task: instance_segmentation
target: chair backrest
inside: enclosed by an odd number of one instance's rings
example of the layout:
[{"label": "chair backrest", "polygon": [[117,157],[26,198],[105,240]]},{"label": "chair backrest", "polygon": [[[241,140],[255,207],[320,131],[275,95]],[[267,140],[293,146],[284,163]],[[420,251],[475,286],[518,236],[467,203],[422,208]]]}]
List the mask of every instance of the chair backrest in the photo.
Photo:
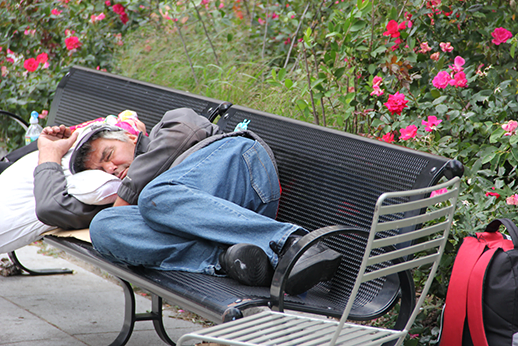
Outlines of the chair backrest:
[{"label": "chair backrest", "polygon": [[[452,223],[456,204],[459,193],[460,179],[456,177],[446,182],[432,187],[400,192],[391,192],[382,194],[377,201],[368,240],[367,245],[358,276],[341,319],[339,327],[330,345],[334,345],[342,327],[350,312],[360,285],[369,281],[392,274],[402,272],[424,266],[431,265],[420,297],[404,329],[407,334],[425,299],[445,248]],[[413,231],[401,234],[397,230],[411,226]],[[407,244],[412,241],[413,245],[398,248],[398,244]],[[408,215],[396,220],[393,215]],[[402,336],[398,344],[404,340]]]}]

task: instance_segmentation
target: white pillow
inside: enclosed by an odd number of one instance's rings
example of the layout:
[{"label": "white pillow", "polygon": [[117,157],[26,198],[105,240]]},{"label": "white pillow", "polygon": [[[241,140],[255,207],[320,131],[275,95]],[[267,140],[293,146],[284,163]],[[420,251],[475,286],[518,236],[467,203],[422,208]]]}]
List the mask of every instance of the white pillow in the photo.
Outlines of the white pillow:
[{"label": "white pillow", "polygon": [[[33,171],[38,164],[38,150],[24,156],[10,166],[0,174],[0,253],[11,252],[18,248],[31,243],[39,238],[41,234],[56,227],[47,225],[38,220],[35,211],[35,200],[33,191],[34,183]],[[71,151],[62,159],[62,166],[67,182],[68,193],[86,204],[100,205],[113,203],[117,197],[116,193],[121,182],[118,178],[105,172],[97,170],[86,171],[73,175],[69,172],[68,163]]]},{"label": "white pillow", "polygon": [[117,191],[120,185],[121,180],[115,176],[99,170],[86,170],[66,177],[68,193],[70,194],[85,204],[98,205],[110,204],[114,203],[117,197]]},{"label": "white pillow", "polygon": [[61,164],[64,173],[67,180],[67,192],[85,204],[96,205],[104,205],[114,203],[117,197],[117,191],[120,184],[121,180],[115,176],[100,170],[89,170],[77,173],[73,175],[69,169],[69,163],[73,148],[71,148],[63,158]]}]

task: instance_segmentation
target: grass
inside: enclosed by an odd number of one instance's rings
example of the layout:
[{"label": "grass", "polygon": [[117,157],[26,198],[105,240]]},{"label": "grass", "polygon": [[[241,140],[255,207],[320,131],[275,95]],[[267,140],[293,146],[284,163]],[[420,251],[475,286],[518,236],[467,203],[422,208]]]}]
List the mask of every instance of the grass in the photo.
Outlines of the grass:
[{"label": "grass", "polygon": [[211,39],[218,57],[219,65],[217,64],[209,42],[199,23],[194,21],[193,23],[182,27],[182,33],[197,81],[196,83],[180,36],[175,28],[149,24],[127,36],[123,45],[116,55],[118,63],[116,73],[132,78],[197,94],[268,112],[297,118],[299,115],[296,107],[292,101],[296,96],[292,92],[281,93],[272,90],[266,81],[271,75],[270,61],[261,60],[261,44],[248,32],[242,31],[236,26],[219,27],[217,33],[213,30]]}]

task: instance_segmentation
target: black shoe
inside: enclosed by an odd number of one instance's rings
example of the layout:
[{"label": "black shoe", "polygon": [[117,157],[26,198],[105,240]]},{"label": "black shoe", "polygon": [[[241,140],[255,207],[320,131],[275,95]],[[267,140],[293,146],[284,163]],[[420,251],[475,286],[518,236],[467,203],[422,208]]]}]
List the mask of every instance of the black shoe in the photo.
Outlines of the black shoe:
[{"label": "black shoe", "polygon": [[[291,272],[285,287],[286,294],[295,295],[299,295],[309,290],[320,282],[332,279],[340,265],[341,259],[341,254],[331,249],[320,242],[310,248],[299,258]],[[302,237],[297,235],[291,235],[286,242],[282,249],[279,253],[279,257],[282,258],[290,247]]]},{"label": "black shoe", "polygon": [[220,265],[227,275],[242,284],[250,286],[256,286],[267,287],[271,285],[273,274],[273,268],[266,253],[258,246],[251,244],[243,244],[239,243],[229,247],[225,252],[221,253],[219,257]]}]

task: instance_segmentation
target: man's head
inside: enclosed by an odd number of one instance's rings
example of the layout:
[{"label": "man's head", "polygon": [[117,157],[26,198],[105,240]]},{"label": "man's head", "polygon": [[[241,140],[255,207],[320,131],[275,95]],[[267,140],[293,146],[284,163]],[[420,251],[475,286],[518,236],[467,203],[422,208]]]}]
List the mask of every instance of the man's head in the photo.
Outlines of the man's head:
[{"label": "man's head", "polygon": [[94,126],[81,135],[77,145],[72,154],[70,161],[70,169],[73,174],[86,170],[93,169],[101,170],[114,175],[122,179],[124,178],[130,165],[133,161],[136,142],[138,137],[128,133],[118,127],[107,125]]}]

